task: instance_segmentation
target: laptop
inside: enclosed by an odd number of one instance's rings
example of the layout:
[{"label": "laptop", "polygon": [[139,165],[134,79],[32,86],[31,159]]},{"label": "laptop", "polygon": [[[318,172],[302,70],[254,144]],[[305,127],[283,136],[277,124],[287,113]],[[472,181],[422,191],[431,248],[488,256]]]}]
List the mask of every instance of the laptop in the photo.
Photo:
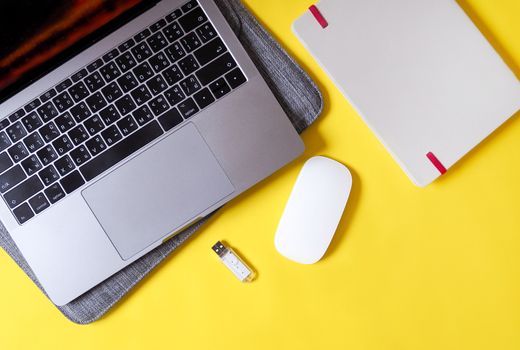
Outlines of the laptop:
[{"label": "laptop", "polygon": [[420,186],[426,186],[447,172],[451,167],[520,109],[520,83],[518,79],[455,0],[322,0],[294,22],[294,31],[358,111],[360,115],[414,183]]},{"label": "laptop", "polygon": [[[27,15],[25,0],[18,0],[9,6],[11,13],[2,12],[10,21],[1,23],[2,33],[0,64],[0,195],[0,218],[26,259],[51,300],[58,305],[66,304],[158,246],[177,233],[215,210],[300,155],[305,147],[293,126],[233,32],[212,0],[178,0],[144,1],[133,0],[53,1],[31,2],[33,11]],[[17,22],[28,16],[33,18],[27,22]]]}]

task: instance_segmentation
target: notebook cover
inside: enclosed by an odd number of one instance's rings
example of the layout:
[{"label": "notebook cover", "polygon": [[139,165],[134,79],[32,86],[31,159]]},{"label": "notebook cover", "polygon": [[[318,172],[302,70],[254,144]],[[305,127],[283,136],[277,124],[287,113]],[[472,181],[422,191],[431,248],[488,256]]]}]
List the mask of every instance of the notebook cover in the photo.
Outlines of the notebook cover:
[{"label": "notebook cover", "polygon": [[294,32],[326,71],[369,126],[413,181],[420,186],[427,185],[444,173],[456,162],[520,109],[520,82],[455,0],[323,0],[313,6],[294,23]]}]

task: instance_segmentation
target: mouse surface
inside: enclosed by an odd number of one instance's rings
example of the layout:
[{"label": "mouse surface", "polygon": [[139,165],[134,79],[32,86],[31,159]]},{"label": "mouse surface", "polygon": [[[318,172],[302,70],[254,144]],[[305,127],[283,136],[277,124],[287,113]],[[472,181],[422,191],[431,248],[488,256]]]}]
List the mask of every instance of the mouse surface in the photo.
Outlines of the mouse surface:
[{"label": "mouse surface", "polygon": [[350,171],[342,164],[329,158],[318,156],[308,160],[303,167],[298,177],[278,226],[275,238],[275,246],[279,253],[289,259],[302,264],[313,264],[320,260],[325,253],[333,237],[343,213],[350,194],[352,183],[352,177]]}]

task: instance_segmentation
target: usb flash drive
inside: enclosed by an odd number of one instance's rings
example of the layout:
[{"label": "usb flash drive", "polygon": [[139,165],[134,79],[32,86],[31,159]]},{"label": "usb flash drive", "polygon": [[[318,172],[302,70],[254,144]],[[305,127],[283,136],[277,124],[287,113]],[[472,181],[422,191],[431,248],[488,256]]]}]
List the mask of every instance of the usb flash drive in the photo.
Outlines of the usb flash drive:
[{"label": "usb flash drive", "polygon": [[226,246],[219,241],[211,249],[218,255],[220,259],[227,268],[242,282],[249,282],[253,280],[255,276],[255,272],[248,266],[242,260],[232,249]]}]

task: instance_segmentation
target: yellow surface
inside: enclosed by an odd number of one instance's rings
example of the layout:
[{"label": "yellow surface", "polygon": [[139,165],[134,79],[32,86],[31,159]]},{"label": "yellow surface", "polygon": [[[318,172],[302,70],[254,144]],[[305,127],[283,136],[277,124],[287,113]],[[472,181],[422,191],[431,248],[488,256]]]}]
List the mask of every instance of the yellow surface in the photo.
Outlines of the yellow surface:
[{"label": "yellow surface", "polygon": [[[310,5],[310,0],[246,0],[247,4],[320,85],[326,101],[326,108],[320,120],[302,135],[308,148],[305,156],[239,198],[218,214],[205,229],[142,283],[118,306],[102,320],[90,326],[78,326],[67,321],[4,253],[0,253],[2,287],[0,291],[0,349],[354,349],[520,349],[520,121],[517,116],[439,181],[424,189],[415,188],[290,31],[291,22]],[[348,165],[354,174],[354,187],[351,200],[329,252],[321,262],[312,266],[302,266],[285,260],[274,250],[273,237],[278,221],[295,179],[305,159],[317,154],[330,156]],[[466,0],[464,4],[520,77],[520,2],[516,0]],[[256,267],[259,278],[250,285],[240,284],[219,262],[209,249],[217,239],[225,239]]]}]

